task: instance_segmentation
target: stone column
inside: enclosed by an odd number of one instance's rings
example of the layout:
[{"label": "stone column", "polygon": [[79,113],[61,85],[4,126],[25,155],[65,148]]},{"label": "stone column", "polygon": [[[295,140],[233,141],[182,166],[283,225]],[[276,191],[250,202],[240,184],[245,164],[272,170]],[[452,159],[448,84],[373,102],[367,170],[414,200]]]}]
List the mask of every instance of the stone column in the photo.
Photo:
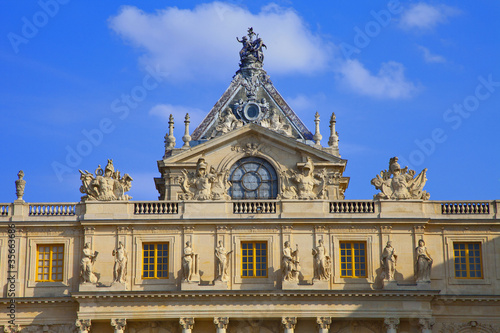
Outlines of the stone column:
[{"label": "stone column", "polygon": [[434,326],[435,322],[436,321],[432,318],[423,318],[419,319],[419,326],[422,333],[432,333],[432,327]]},{"label": "stone column", "polygon": [[216,333],[226,333],[227,327],[228,327],[229,319],[228,317],[215,317],[214,319],[214,323],[216,326]]},{"label": "stone column", "polygon": [[179,323],[181,325],[182,329],[182,333],[192,333],[192,330],[195,322],[193,317],[188,317],[190,318],[180,318]]},{"label": "stone column", "polygon": [[397,333],[398,325],[399,327],[400,322],[399,318],[385,318],[384,323],[385,326],[387,330],[387,333]]},{"label": "stone column", "polygon": [[320,333],[328,333],[330,328],[331,322],[332,321],[330,317],[317,317],[318,331]]},{"label": "stone column", "polygon": [[76,328],[77,326],[78,333],[89,333],[91,326],[91,320],[89,319],[77,319],[75,323]]},{"label": "stone column", "polygon": [[297,318],[295,317],[282,317],[282,323],[284,327],[284,333],[294,333],[295,326],[297,322]]},{"label": "stone column", "polygon": [[111,319],[111,326],[115,327],[114,328],[114,333],[124,333],[126,324],[126,319]]}]

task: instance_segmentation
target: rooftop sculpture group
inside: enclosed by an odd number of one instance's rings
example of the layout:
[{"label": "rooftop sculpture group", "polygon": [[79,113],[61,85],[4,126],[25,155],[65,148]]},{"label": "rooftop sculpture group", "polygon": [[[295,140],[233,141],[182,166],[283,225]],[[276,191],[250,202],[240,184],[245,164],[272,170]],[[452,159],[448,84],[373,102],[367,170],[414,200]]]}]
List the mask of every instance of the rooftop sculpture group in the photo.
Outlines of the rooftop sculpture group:
[{"label": "rooftop sculpture group", "polygon": [[237,40],[242,44],[242,48],[240,51],[240,57],[242,62],[246,59],[250,57],[254,58],[262,64],[264,57],[262,50],[263,47],[268,48],[263,42],[261,38],[254,32],[252,27],[248,29],[248,36],[243,36],[241,40],[238,37]]},{"label": "rooftop sculpture group", "polygon": [[410,170],[406,166],[403,170],[397,162],[398,160],[397,156],[390,159],[389,170],[384,170],[380,172],[381,173],[371,180],[371,184],[375,186],[375,188],[382,191],[374,196],[374,199],[418,199],[427,200],[430,198],[430,194],[422,189],[427,181],[426,174],[427,169],[424,169],[420,174],[415,177],[416,172],[414,170]]},{"label": "rooftop sculpture group", "polygon": [[182,172],[183,176],[179,177],[179,183],[184,193],[180,197],[181,199],[186,200],[229,200],[230,198],[227,194],[228,190],[231,185],[227,180],[229,171],[227,170],[223,172],[218,172],[212,167],[208,173],[207,171],[208,165],[203,158],[200,158],[197,163],[196,172],[195,174],[188,172],[185,168]]},{"label": "rooftop sculpture group", "polygon": [[84,172],[80,169],[82,185],[80,188],[80,192],[86,194],[80,199],[83,201],[91,201],[95,200],[102,201],[125,200],[131,200],[130,196],[125,194],[125,192],[130,191],[132,179],[127,173],[122,178],[119,171],[115,172],[112,159],[108,159],[108,163],[104,171],[102,169],[100,165],[98,167],[95,172],[95,176],[86,170]]},{"label": "rooftop sculpture group", "polygon": [[285,170],[282,174],[282,193],[281,195],[283,199],[326,199],[326,190],[325,188],[327,175],[325,170],[315,173],[314,170],[314,164],[309,156],[306,163],[302,168],[302,173],[298,174],[292,170]]}]

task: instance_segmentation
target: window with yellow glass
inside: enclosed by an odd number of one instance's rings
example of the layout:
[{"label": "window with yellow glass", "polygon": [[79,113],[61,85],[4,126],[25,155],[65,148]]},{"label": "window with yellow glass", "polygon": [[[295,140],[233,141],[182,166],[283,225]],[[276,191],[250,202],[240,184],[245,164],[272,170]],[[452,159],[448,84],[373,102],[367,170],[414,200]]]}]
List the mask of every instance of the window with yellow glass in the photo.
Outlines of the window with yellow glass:
[{"label": "window with yellow glass", "polygon": [[37,276],[36,281],[43,282],[58,282],[63,280],[64,245],[60,244],[55,244],[47,245],[37,245]]},{"label": "window with yellow glass", "polygon": [[340,255],[341,277],[350,278],[362,278],[367,277],[366,260],[366,242],[349,242],[340,242]]},{"label": "window with yellow glass", "polygon": [[168,279],[168,267],[169,263],[168,256],[168,243],[143,243],[143,270],[142,279]]},{"label": "window with yellow glass", "polygon": [[241,242],[241,278],[265,278],[268,276],[267,271],[267,242]]},{"label": "window with yellow glass", "polygon": [[453,244],[454,252],[454,257],[455,277],[461,279],[465,278],[470,279],[483,279],[482,267],[481,248],[481,244],[477,242],[457,242]]}]

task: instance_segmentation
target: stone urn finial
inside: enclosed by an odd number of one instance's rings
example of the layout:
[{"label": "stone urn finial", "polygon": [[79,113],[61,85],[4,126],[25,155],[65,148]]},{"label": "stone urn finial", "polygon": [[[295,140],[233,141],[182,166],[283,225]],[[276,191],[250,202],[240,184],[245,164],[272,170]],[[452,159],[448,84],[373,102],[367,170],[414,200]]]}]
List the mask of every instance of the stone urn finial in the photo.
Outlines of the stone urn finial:
[{"label": "stone urn finial", "polygon": [[25,189],[26,181],[22,178],[24,177],[24,173],[21,169],[18,174],[18,177],[19,179],[15,181],[16,186],[16,190],[17,200],[19,201],[23,201],[24,189]]}]

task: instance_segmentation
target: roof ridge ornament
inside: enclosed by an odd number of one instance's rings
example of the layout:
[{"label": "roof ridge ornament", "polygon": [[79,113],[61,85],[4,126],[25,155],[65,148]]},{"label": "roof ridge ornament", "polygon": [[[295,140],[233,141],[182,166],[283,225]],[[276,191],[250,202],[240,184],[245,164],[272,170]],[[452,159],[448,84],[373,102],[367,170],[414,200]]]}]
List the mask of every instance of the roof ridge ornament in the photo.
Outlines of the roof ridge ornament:
[{"label": "roof ridge ornament", "polygon": [[241,40],[237,37],[236,38],[238,42],[242,44],[242,48],[240,51],[240,70],[237,72],[241,72],[245,76],[252,76],[259,73],[264,70],[262,68],[264,57],[262,48],[267,48],[262,39],[253,31],[253,27],[248,28],[248,32],[247,36],[243,36]]}]

